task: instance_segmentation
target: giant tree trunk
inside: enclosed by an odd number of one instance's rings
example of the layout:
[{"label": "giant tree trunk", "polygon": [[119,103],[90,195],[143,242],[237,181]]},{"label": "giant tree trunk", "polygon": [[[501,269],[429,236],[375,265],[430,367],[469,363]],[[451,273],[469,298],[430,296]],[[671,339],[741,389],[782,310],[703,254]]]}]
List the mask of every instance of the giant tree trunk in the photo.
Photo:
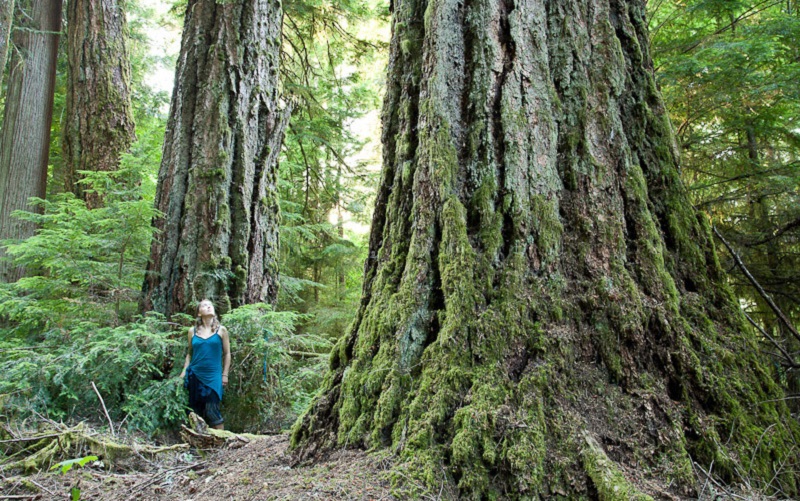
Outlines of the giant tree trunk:
[{"label": "giant tree trunk", "polygon": [[[14,22],[16,27],[12,39],[17,49],[12,53],[11,64],[3,125],[0,135],[0,239],[21,239],[33,235],[35,227],[32,222],[16,219],[10,214],[15,210],[33,210],[28,203],[28,197],[44,197],[46,193],[46,182],[58,42],[61,25],[61,2],[53,0],[18,0],[17,5],[18,14]],[[14,282],[22,276],[24,270],[0,259],[0,279],[6,282]]]},{"label": "giant tree trunk", "polygon": [[[351,331],[335,347],[324,390],[294,429],[292,439],[302,458],[334,445],[392,447],[401,451],[401,476],[434,488],[446,481],[463,499],[599,495],[603,499],[629,499],[637,490],[624,477],[650,481],[645,490],[689,493],[694,477],[690,458],[729,481],[740,472],[769,481],[782,460],[795,461],[789,440],[800,437],[766,365],[762,363],[721,273],[706,220],[693,211],[679,178],[678,151],[652,74],[642,0],[396,0],[383,121],[384,166],[374,214],[362,301]],[[789,493],[796,490],[796,475],[783,468],[777,477]]]},{"label": "giant tree trunk", "polygon": [[69,68],[63,143],[63,153],[66,165],[65,188],[84,198],[91,208],[100,205],[103,200],[95,193],[88,193],[78,181],[83,177],[77,171],[112,171],[118,168],[121,154],[126,151],[135,138],[135,129],[132,114],[130,95],[130,63],[126,47],[126,19],[119,0],[69,0],[67,13],[68,39],[67,48]]},{"label": "giant tree trunk", "polygon": [[11,32],[13,25],[14,0],[0,0],[0,86],[2,86],[4,79]]},{"label": "giant tree trunk", "polygon": [[282,13],[279,2],[272,0],[240,0],[221,2],[210,0],[193,0],[188,3],[162,162],[157,187],[156,206],[165,216],[155,221],[158,233],[153,244],[144,289],[143,310],[154,309],[165,314],[188,311],[190,305],[204,298],[215,300],[222,311],[246,303],[275,300],[277,294],[278,208],[276,178],[277,160],[289,111],[279,111],[277,83]]}]

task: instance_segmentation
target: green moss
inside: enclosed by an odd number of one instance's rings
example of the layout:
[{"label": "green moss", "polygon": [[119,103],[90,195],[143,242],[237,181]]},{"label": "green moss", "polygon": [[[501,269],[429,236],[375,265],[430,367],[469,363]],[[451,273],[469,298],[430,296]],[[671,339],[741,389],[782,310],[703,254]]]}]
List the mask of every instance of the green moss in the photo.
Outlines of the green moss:
[{"label": "green moss", "polygon": [[401,51],[405,56],[409,56],[413,47],[412,41],[409,39],[403,39],[400,43],[400,47]]},{"label": "green moss", "polygon": [[619,501],[623,500],[646,501],[653,501],[652,497],[642,493],[632,484],[628,481],[616,465],[607,456],[602,448],[592,436],[587,433],[585,437],[586,444],[581,453],[581,457],[585,471],[596,488],[600,501]]},{"label": "green moss", "polygon": [[540,254],[543,268],[551,264],[559,258],[561,246],[561,240],[564,229],[560,219],[557,199],[548,197],[543,195],[535,195],[530,198],[530,203],[534,236],[539,254]]},{"label": "green moss", "polygon": [[434,2],[427,2],[427,3],[423,17],[424,25],[425,32],[429,32],[431,29],[431,23],[433,15],[434,7],[438,3]]},{"label": "green moss", "polygon": [[225,175],[225,169],[221,168],[212,168],[210,169],[201,170],[197,173],[199,177],[205,179],[223,178]]},{"label": "green moss", "polygon": [[595,335],[596,345],[605,365],[609,372],[610,381],[615,383],[621,381],[623,375],[622,370],[622,363],[619,351],[619,334],[612,331],[606,323],[600,322],[595,324]]},{"label": "green moss", "polygon": [[21,486],[23,488],[29,492],[33,493],[37,493],[41,491],[39,487],[30,480],[26,478],[19,478],[15,479]]},{"label": "green moss", "polygon": [[495,176],[484,176],[478,188],[473,194],[471,201],[471,209],[480,215],[480,228],[478,231],[478,237],[486,255],[493,256],[497,254],[503,242],[502,229],[502,215],[496,211],[494,204],[494,198],[497,189]]}]

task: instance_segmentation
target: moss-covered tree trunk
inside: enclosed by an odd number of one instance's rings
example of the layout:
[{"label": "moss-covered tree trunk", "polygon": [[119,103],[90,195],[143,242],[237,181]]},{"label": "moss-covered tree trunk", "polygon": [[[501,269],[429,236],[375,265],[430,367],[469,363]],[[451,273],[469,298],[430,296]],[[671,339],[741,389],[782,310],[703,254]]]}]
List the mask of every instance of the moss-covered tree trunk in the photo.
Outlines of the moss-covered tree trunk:
[{"label": "moss-covered tree trunk", "polygon": [[336,346],[323,391],[294,429],[292,439],[302,458],[332,446],[393,447],[404,461],[398,478],[407,485],[452,486],[462,498],[568,497],[633,498],[638,490],[689,495],[695,480],[691,459],[728,481],[742,473],[763,486],[775,476],[786,493],[796,492],[796,474],[780,465],[798,462],[790,442],[799,436],[767,365],[763,364],[722,276],[706,220],[694,211],[681,184],[674,136],[653,78],[642,0],[395,0],[383,122],[384,166],[374,214],[361,304],[350,332]]},{"label": "moss-covered tree trunk", "polygon": [[0,0],[0,86],[2,86],[4,79],[11,32],[13,25],[14,0]]},{"label": "moss-covered tree trunk", "polygon": [[158,232],[152,247],[144,288],[143,310],[154,309],[163,313],[188,312],[192,304],[204,298],[215,300],[221,311],[246,303],[275,300],[277,294],[278,210],[276,178],[277,161],[289,110],[280,110],[278,94],[278,69],[282,12],[279,0],[192,0],[188,2],[156,198],[156,207],[165,215],[154,222]]},{"label": "moss-covered tree trunk", "polygon": [[65,189],[83,197],[92,208],[102,204],[101,197],[94,193],[88,193],[78,181],[82,178],[78,171],[112,171],[118,168],[121,154],[126,151],[136,137],[130,98],[130,62],[126,45],[126,19],[120,0],[71,0],[67,5],[67,51],[69,68],[63,142],[63,154],[65,161]]},{"label": "moss-covered tree trunk", "polygon": [[[0,240],[26,238],[33,235],[36,226],[31,222],[19,220],[11,215],[14,210],[33,210],[27,201],[31,197],[45,198],[46,182],[58,43],[61,26],[61,0],[18,0],[12,39],[15,48],[12,52],[2,131],[0,135]],[[23,275],[24,270],[0,259],[0,281],[14,282]]]}]

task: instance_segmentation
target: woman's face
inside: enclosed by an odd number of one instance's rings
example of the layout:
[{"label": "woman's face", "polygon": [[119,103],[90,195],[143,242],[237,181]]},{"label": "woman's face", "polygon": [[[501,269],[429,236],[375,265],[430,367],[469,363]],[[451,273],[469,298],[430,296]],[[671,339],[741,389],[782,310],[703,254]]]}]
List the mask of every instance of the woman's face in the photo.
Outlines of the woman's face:
[{"label": "woman's face", "polygon": [[202,301],[198,306],[198,315],[202,316],[215,315],[214,305],[209,301]]}]

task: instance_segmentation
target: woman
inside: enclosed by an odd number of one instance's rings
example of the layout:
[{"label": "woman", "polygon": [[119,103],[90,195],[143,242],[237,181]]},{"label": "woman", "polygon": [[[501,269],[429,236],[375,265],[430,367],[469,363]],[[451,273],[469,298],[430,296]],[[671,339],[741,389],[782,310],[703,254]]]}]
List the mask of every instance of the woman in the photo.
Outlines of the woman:
[{"label": "woman", "polygon": [[220,410],[220,405],[223,395],[223,387],[227,385],[231,358],[228,330],[218,322],[212,302],[204,299],[198,305],[196,325],[188,331],[188,350],[183,371],[180,375],[189,391],[189,404],[193,411],[204,419],[213,428],[224,429],[223,420]]}]

